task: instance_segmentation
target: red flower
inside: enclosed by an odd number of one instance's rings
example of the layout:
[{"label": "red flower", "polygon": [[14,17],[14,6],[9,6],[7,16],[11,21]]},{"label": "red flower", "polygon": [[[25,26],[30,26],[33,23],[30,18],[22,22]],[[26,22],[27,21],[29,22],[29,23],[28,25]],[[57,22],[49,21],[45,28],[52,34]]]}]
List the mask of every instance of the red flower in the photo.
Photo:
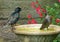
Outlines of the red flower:
[{"label": "red flower", "polygon": [[40,10],[41,8],[39,5],[36,9],[37,15],[38,13],[40,17],[44,17],[43,16]]},{"label": "red flower", "polygon": [[59,1],[60,3],[60,0],[58,0]]},{"label": "red flower", "polygon": [[39,11],[36,13],[39,14],[40,17],[43,17],[43,14]]},{"label": "red flower", "polygon": [[40,14],[40,7],[37,7],[36,10],[37,14]]},{"label": "red flower", "polygon": [[40,11],[39,17],[40,16],[41,19],[43,17],[43,15]]},{"label": "red flower", "polygon": [[46,13],[46,11],[43,7],[42,10],[42,12]]},{"label": "red flower", "polygon": [[27,23],[30,24],[31,24],[31,21],[29,19]]},{"label": "red flower", "polygon": [[32,2],[31,4],[32,8],[33,8],[37,7],[35,6],[35,2]]},{"label": "red flower", "polygon": [[34,19],[32,19],[31,22],[32,24],[36,24],[38,22]]},{"label": "red flower", "polygon": [[59,23],[60,21],[60,19],[56,19],[56,23]]},{"label": "red flower", "polygon": [[30,14],[27,15],[28,18],[32,18],[32,15]]},{"label": "red flower", "polygon": [[40,7],[39,5],[36,9],[36,12],[40,11]]}]

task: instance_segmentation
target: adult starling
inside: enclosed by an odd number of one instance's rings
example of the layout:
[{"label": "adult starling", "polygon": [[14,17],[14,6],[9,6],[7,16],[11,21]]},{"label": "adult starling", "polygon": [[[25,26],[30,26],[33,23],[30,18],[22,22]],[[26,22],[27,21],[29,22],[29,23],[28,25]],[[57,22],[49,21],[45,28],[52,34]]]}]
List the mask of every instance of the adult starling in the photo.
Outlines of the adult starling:
[{"label": "adult starling", "polygon": [[13,31],[14,28],[10,27],[15,24],[16,24],[16,23],[19,19],[20,18],[20,14],[19,14],[21,10],[20,6],[19,8],[18,6],[12,14],[11,15],[9,19],[8,17],[8,21],[6,25],[1,28],[0,29],[0,36],[8,41],[5,42],[11,42],[9,41],[14,42],[18,42],[18,40],[19,40],[17,36]]},{"label": "adult starling", "polygon": [[20,18],[20,14],[19,14],[21,10],[21,8],[19,7],[17,7],[14,12],[13,12],[8,20],[7,24],[9,25],[13,25],[16,24],[16,23],[19,19]]},{"label": "adult starling", "polygon": [[45,29],[46,27],[48,30],[48,27],[51,23],[52,21],[52,17],[50,16],[46,13],[45,14],[45,18],[40,29],[41,30]]}]

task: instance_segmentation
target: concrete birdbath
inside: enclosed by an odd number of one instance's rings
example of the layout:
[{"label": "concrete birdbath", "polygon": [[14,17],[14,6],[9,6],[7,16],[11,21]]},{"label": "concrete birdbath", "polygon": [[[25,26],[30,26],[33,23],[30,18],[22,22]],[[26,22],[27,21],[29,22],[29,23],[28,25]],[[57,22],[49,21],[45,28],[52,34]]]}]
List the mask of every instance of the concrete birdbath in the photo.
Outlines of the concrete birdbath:
[{"label": "concrete birdbath", "polygon": [[51,25],[49,26],[49,30],[40,30],[41,24],[26,24],[28,25],[24,25],[14,26],[14,31],[13,29],[14,33],[16,33],[17,36],[19,36],[20,42],[53,42],[53,41],[57,36],[60,32],[60,26],[55,25]]}]

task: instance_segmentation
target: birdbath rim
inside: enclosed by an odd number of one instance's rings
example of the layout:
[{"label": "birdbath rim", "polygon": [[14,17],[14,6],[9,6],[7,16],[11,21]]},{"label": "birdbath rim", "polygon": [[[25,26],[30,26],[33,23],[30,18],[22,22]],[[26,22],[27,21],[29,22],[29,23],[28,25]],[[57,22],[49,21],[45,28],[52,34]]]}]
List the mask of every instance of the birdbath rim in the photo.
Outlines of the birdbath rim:
[{"label": "birdbath rim", "polygon": [[14,31],[13,29],[14,33],[18,34],[31,35],[48,35],[59,34],[60,32],[60,26],[56,25],[52,25],[52,23],[49,27],[49,28],[53,28],[56,29],[52,31],[48,31],[40,30],[42,31],[39,30],[42,24],[25,24],[27,25],[22,25],[14,26]]}]

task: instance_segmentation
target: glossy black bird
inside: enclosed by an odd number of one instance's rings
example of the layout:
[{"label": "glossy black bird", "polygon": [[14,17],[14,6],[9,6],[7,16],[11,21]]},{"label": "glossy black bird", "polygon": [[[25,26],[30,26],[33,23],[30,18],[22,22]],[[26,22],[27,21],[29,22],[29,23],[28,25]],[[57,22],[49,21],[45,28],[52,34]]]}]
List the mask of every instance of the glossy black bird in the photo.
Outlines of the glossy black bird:
[{"label": "glossy black bird", "polygon": [[[13,13],[12,13],[8,19],[7,24],[1,28],[0,33],[1,35],[0,36],[4,38],[5,39],[15,40],[18,39],[18,38],[13,31],[14,28],[12,28],[14,24],[16,24],[20,17],[20,13],[21,9],[20,7],[17,7]],[[11,26],[10,27],[10,25],[11,25]],[[8,41],[7,40],[7,42],[8,42]]]},{"label": "glossy black bird", "polygon": [[46,13],[45,12],[45,17],[41,27],[40,30],[42,30],[46,28],[48,29],[48,27],[51,23],[52,21],[52,17],[50,16]]},{"label": "glossy black bird", "polygon": [[16,24],[20,17],[20,13],[21,9],[20,7],[17,7],[14,12],[13,12],[8,20],[7,24],[9,25],[13,25]]}]

